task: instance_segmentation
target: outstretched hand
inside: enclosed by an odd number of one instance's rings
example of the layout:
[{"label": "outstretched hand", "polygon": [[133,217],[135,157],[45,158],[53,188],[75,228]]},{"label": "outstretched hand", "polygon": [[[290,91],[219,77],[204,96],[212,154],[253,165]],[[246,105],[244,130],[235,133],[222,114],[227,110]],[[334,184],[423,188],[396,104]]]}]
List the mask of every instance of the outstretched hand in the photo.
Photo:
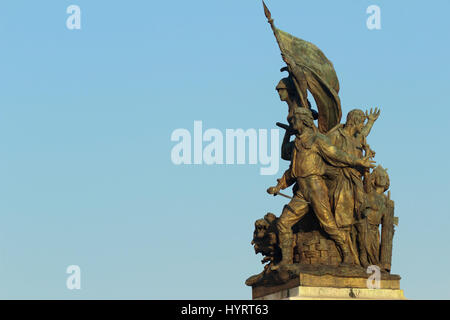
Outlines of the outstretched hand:
[{"label": "outstretched hand", "polygon": [[280,188],[277,186],[273,186],[275,187],[271,187],[267,189],[267,193],[274,195],[278,194],[280,192]]},{"label": "outstretched hand", "polygon": [[365,114],[368,120],[371,121],[375,122],[378,118],[380,114],[381,110],[379,108],[375,108],[375,110],[374,111],[371,107],[370,112],[369,114],[367,110],[365,113]]},{"label": "outstretched hand", "polygon": [[365,168],[375,168],[376,166],[376,162],[372,160],[368,157],[365,157],[365,158],[357,160],[357,165],[361,166]]}]

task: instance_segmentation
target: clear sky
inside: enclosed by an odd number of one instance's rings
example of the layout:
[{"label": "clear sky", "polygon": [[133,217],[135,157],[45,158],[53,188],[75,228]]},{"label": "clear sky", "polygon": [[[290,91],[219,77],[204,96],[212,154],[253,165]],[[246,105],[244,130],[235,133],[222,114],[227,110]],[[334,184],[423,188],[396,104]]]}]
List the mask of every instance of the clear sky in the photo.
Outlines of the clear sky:
[{"label": "clear sky", "polygon": [[[286,118],[287,107],[280,102],[274,89],[281,76],[282,59],[259,0],[125,1],[50,0],[43,1],[5,0],[0,3],[1,74],[0,117],[0,298],[53,299],[250,299],[251,291],[243,281],[262,270],[261,257],[255,255],[250,245],[254,221],[268,212],[279,214],[287,199],[271,197],[264,191],[281,176],[288,163],[282,160],[278,175],[260,176],[258,165],[175,166],[171,160],[171,133],[179,127],[192,131],[194,120],[202,120],[204,129],[271,129]],[[266,1],[278,27],[319,46],[335,66],[340,82],[344,116],[353,108],[381,107],[382,112],[368,141],[377,154],[375,159],[390,171],[392,196],[400,222],[395,235],[392,272],[401,275],[406,297],[416,299],[450,298],[449,215],[450,172],[448,167],[450,116],[448,95],[450,91],[449,1],[373,0]],[[70,265],[81,266],[81,290],[66,289],[66,268]],[[73,3],[81,8],[81,30],[66,29],[67,7]],[[366,8],[373,3],[381,8],[381,30],[368,30]]]}]

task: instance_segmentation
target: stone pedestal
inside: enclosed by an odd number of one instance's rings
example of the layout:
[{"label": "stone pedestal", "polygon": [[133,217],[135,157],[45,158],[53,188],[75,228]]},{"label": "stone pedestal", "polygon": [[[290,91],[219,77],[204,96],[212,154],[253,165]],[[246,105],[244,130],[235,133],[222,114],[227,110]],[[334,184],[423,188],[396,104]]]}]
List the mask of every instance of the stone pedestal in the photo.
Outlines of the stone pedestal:
[{"label": "stone pedestal", "polygon": [[365,289],[343,288],[317,287],[305,287],[299,286],[294,288],[284,290],[254,299],[255,300],[405,300],[403,290],[387,289]]},{"label": "stone pedestal", "polygon": [[339,299],[351,300],[355,299],[368,300],[372,299],[381,300],[402,300],[406,299],[400,287],[400,277],[397,275],[384,275],[380,281],[380,289],[368,289],[367,284],[368,277],[354,276],[339,276],[327,274],[320,275],[305,273],[301,273],[296,277],[291,279],[285,283],[276,285],[256,285],[252,287],[252,296],[254,300],[341,300]]}]

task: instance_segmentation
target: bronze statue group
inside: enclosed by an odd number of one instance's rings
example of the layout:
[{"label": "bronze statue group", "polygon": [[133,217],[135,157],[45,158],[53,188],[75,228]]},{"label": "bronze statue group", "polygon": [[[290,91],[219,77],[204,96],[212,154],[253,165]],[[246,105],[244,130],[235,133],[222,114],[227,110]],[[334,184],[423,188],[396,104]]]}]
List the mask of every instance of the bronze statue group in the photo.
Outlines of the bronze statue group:
[{"label": "bronze statue group", "polygon": [[[287,124],[276,124],[286,130],[281,149],[281,158],[290,162],[289,168],[278,181],[277,185],[266,190],[269,194],[287,196],[280,191],[292,186],[293,195],[289,203],[285,205],[279,217],[271,213],[256,221],[252,244],[256,253],[263,253],[262,263],[267,263],[263,272],[248,279],[246,285],[252,285],[278,275],[286,281],[290,276],[284,276],[295,269],[316,270],[324,269],[321,265],[340,271],[347,270],[363,273],[367,267],[375,265],[382,271],[390,273],[395,219],[394,214],[394,203],[386,192],[391,184],[386,169],[374,163],[375,153],[367,142],[367,138],[380,113],[377,108],[365,112],[359,109],[351,110],[347,115],[345,123],[341,124],[342,112],[339,94],[340,86],[333,64],[316,45],[276,28],[270,10],[264,5],[264,11],[275,37],[286,66],[280,70],[289,72],[289,76],[281,80],[276,87],[281,100],[288,104]],[[312,110],[308,94],[314,98],[318,111]]]},{"label": "bronze statue group", "polygon": [[[320,132],[314,122],[318,114],[312,111],[308,100],[307,107],[300,106],[299,99],[291,76],[281,80],[276,88],[282,101],[289,105],[288,123],[282,146],[282,159],[290,161],[290,167],[278,181],[277,185],[267,190],[269,194],[277,195],[282,190],[293,185],[293,197],[285,207],[276,222],[276,228],[281,257],[277,264],[282,265],[293,264],[294,243],[292,227],[310,212],[315,215],[322,229],[336,244],[342,259],[342,264],[367,266],[376,265],[386,271],[390,271],[393,229],[393,203],[385,193],[390,183],[387,171],[380,166],[375,167],[373,159],[375,153],[367,143],[367,137],[380,113],[378,109],[367,111],[356,109],[349,112],[345,124],[339,124],[324,133]],[[380,223],[383,227],[382,234],[382,243],[379,230]]]}]

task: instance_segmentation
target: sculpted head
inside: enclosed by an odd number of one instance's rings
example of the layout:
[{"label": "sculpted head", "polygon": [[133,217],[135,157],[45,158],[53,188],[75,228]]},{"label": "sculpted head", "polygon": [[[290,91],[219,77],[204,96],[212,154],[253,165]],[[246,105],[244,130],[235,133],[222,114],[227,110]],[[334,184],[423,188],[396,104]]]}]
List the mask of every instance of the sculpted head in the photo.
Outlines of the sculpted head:
[{"label": "sculpted head", "polygon": [[283,101],[293,100],[292,98],[295,94],[295,87],[293,82],[291,78],[289,77],[281,79],[276,88],[280,97],[280,100]]},{"label": "sculpted head", "polygon": [[390,181],[389,176],[386,169],[385,169],[380,165],[375,168],[371,174],[371,180],[374,188],[383,188],[383,192],[389,189],[390,185]]},{"label": "sculpted head", "polygon": [[295,109],[294,113],[293,128],[299,132],[300,134],[304,129],[305,127],[313,129],[314,127],[314,118],[312,113],[309,109],[305,108],[300,108],[300,107]]},{"label": "sculpted head", "polygon": [[353,127],[357,133],[361,132],[364,126],[365,120],[366,120],[366,116],[362,110],[358,109],[354,109],[347,114],[346,126],[349,127]]}]

